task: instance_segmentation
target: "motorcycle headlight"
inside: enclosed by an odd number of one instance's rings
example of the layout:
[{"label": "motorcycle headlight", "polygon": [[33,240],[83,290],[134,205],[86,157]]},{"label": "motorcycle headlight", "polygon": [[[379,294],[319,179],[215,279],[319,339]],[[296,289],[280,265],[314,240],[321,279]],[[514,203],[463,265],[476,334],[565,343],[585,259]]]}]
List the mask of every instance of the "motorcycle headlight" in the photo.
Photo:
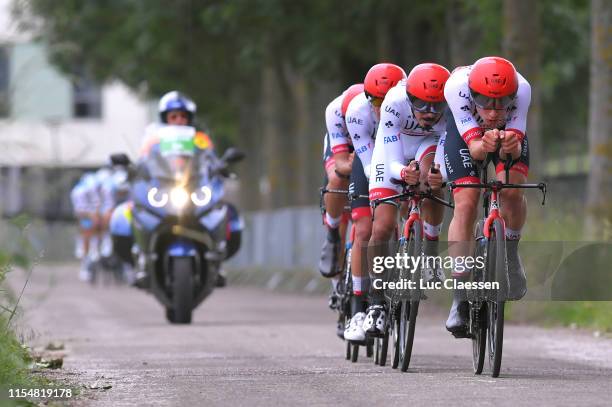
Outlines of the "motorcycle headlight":
[{"label": "motorcycle headlight", "polygon": [[168,202],[168,194],[164,192],[159,191],[155,186],[148,191],[147,196],[148,201],[150,205],[156,208],[160,208],[165,206]]},{"label": "motorcycle headlight", "polygon": [[182,187],[176,187],[171,190],[170,195],[170,201],[175,208],[183,208],[189,199],[189,195],[187,191]]},{"label": "motorcycle headlight", "polygon": [[207,186],[203,186],[198,190],[197,190],[191,194],[191,200],[195,205],[200,207],[205,206],[209,204],[212,198],[212,193],[211,189]]}]

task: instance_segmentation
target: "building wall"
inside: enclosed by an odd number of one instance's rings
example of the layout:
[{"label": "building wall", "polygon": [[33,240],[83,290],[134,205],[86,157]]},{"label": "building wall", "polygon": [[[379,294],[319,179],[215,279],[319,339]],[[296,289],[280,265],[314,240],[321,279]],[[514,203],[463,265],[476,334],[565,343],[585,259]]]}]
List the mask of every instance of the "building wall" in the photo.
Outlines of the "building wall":
[{"label": "building wall", "polygon": [[9,54],[9,74],[10,80],[9,91],[11,119],[17,122],[25,121],[30,122],[53,120],[70,120],[72,112],[72,103],[71,84],[67,78],[62,75],[47,62],[47,55],[44,45],[37,43],[13,44]]},{"label": "building wall", "polygon": [[135,157],[146,126],[153,118],[149,102],[141,99],[121,83],[115,82],[103,85],[101,92],[102,115],[98,118],[73,118],[73,86],[69,79],[48,63],[44,45],[32,43],[18,43],[12,45],[10,52],[10,117],[0,120],[0,132],[5,148],[0,157],[0,166],[39,166],[86,167],[99,166],[107,161],[109,154],[117,152],[125,152]]}]

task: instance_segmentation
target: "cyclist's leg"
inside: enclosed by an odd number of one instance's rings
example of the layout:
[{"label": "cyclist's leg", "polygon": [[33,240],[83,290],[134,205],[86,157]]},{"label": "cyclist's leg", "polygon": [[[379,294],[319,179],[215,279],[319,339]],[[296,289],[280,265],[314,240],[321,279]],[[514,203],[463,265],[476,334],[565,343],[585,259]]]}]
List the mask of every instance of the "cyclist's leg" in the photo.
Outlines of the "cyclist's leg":
[{"label": "cyclist's leg", "polygon": [[[457,188],[452,192],[455,206],[448,233],[449,247],[449,255],[454,258],[470,255],[473,238],[473,229],[477,214],[477,209],[480,193],[478,189]],[[448,180],[458,183],[480,183],[477,165],[472,159],[466,144],[459,133],[451,114],[447,114],[447,131],[444,149],[444,158]],[[446,325],[447,329],[453,333],[458,333],[465,330],[465,325],[467,318],[467,305],[464,292],[456,289],[453,294],[453,301]],[[470,270],[458,270],[452,270],[453,278],[463,280],[468,279]]]},{"label": "cyclist's leg", "polygon": [[[505,231],[507,243],[506,244],[509,276],[510,282],[509,298],[515,300],[522,298],[526,292],[526,278],[524,269],[518,251],[518,245],[521,235],[521,231],[526,220],[527,212],[526,200],[522,189],[506,189],[501,192],[501,214],[504,218],[506,230]],[[509,178],[509,183],[525,183],[528,175],[529,161],[529,155],[528,140],[526,136],[523,142],[523,146],[520,158],[510,167]],[[503,162],[498,162],[496,166],[497,178],[502,181],[505,181],[505,174]]]},{"label": "cyclist's leg", "polygon": [[[365,254],[368,242],[370,238],[372,226],[371,213],[368,198],[358,198],[351,201],[352,219],[355,229],[355,235],[352,248],[351,261],[351,268],[353,292],[351,307],[352,318],[349,326],[345,331],[345,338],[349,340],[361,341],[365,339],[365,332],[363,329],[363,323],[365,318],[366,296],[369,287],[369,276],[366,266],[366,258]],[[354,158],[349,188],[350,192],[359,195],[368,195],[368,183],[361,163],[357,156]]]},{"label": "cyclist's leg", "polygon": [[[424,230],[424,237],[423,252],[425,256],[437,256],[439,252],[439,236],[442,226],[444,211],[444,207],[426,198],[422,204],[422,214]],[[421,172],[421,177],[420,181],[421,185],[426,185],[428,174],[434,161],[438,143],[435,137],[430,136],[423,141],[417,150],[416,157],[420,164]],[[428,278],[442,278],[442,272],[440,268],[429,266],[435,262],[427,262],[427,270],[425,270]],[[442,190],[438,190],[433,193],[442,199],[443,195]]]},{"label": "cyclist's leg", "polygon": [[[372,233],[368,246],[368,270],[373,272],[374,268],[375,259],[392,255],[391,251],[390,242],[394,240],[394,233],[397,227],[397,218],[399,202],[395,201],[378,205],[374,212],[374,217]],[[375,148],[371,166],[376,169],[376,174],[371,180],[369,186],[369,196],[371,200],[386,198],[401,193],[401,188],[398,184],[393,182],[390,172],[388,170],[389,166],[384,157],[380,154],[383,150]],[[378,289],[372,284],[370,288],[370,297],[372,305],[384,305],[384,290]],[[371,278],[382,279],[386,279],[386,273],[376,274],[372,273]],[[371,319],[369,323],[374,323]]]},{"label": "cyclist's leg", "polygon": [[[347,202],[347,197],[341,194],[328,193],[324,195],[325,211],[325,222],[327,230],[327,237],[323,245],[319,265],[319,271],[325,277],[333,277],[337,274],[340,257],[342,237],[339,228],[342,222],[342,214]],[[329,143],[327,134],[325,137],[325,146],[323,159],[326,173],[326,187],[329,189],[347,189],[348,185],[348,180],[343,179],[335,173],[335,164]]]}]

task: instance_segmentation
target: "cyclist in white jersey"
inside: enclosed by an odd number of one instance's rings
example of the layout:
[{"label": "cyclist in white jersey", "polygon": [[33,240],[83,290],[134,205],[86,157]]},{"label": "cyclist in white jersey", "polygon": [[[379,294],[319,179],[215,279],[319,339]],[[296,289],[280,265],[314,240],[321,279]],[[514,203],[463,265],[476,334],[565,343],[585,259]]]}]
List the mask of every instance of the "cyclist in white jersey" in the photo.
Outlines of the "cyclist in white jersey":
[{"label": "cyclist in white jersey", "polygon": [[351,308],[352,318],[349,325],[344,332],[345,339],[355,341],[363,341],[363,326],[365,318],[366,299],[364,294],[368,292],[368,274],[366,270],[365,253],[372,229],[371,211],[368,196],[368,179],[370,175],[371,162],[377,128],[380,117],[380,107],[387,92],[400,81],[406,77],[404,70],[398,66],[390,63],[382,63],[373,66],[368,72],[364,81],[364,92],[356,96],[349,104],[346,116],[346,125],[354,147],[356,156],[353,161],[349,191],[356,196],[366,196],[351,200],[351,215],[355,228],[355,236],[352,250],[351,263],[353,294]]},{"label": "cyclist in white jersey", "polygon": [[[498,180],[505,181],[504,164],[507,154],[513,156],[509,182],[514,183],[525,183],[528,175],[529,155],[526,122],[531,96],[530,84],[516,71],[511,62],[499,57],[487,57],[479,60],[472,66],[454,69],[444,91],[449,107],[444,157],[449,181],[460,183],[479,183],[478,163],[485,159],[488,153],[500,152],[493,158]],[[521,189],[506,189],[501,192],[501,213],[505,221],[510,284],[509,299],[521,299],[526,292],[526,278],[518,252],[518,242],[526,217],[526,202]],[[453,193],[455,204],[454,214],[449,228],[450,256],[469,256],[468,242],[472,240],[480,193],[479,189],[457,188]],[[465,337],[468,306],[461,292],[456,290],[446,327],[457,337]],[[462,272],[455,270],[452,275],[458,279],[468,279],[470,270]]]}]

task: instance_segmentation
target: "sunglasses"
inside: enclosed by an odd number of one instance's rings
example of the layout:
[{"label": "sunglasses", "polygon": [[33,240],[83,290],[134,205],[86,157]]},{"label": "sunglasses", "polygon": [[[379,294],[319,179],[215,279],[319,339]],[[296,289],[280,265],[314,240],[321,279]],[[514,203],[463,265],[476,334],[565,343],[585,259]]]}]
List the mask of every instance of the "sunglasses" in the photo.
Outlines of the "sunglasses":
[{"label": "sunglasses", "polygon": [[511,95],[504,96],[499,98],[494,98],[490,97],[471,91],[471,95],[472,99],[477,107],[488,110],[506,110],[513,102],[516,96],[516,93]]},{"label": "sunglasses", "polygon": [[384,98],[381,98],[375,97],[367,93],[366,92],[366,96],[371,105],[375,107],[379,107],[382,105]]},{"label": "sunglasses", "polygon": [[446,101],[434,102],[429,102],[416,97],[408,93],[408,97],[412,106],[413,110],[422,113],[442,113],[447,105]]}]

